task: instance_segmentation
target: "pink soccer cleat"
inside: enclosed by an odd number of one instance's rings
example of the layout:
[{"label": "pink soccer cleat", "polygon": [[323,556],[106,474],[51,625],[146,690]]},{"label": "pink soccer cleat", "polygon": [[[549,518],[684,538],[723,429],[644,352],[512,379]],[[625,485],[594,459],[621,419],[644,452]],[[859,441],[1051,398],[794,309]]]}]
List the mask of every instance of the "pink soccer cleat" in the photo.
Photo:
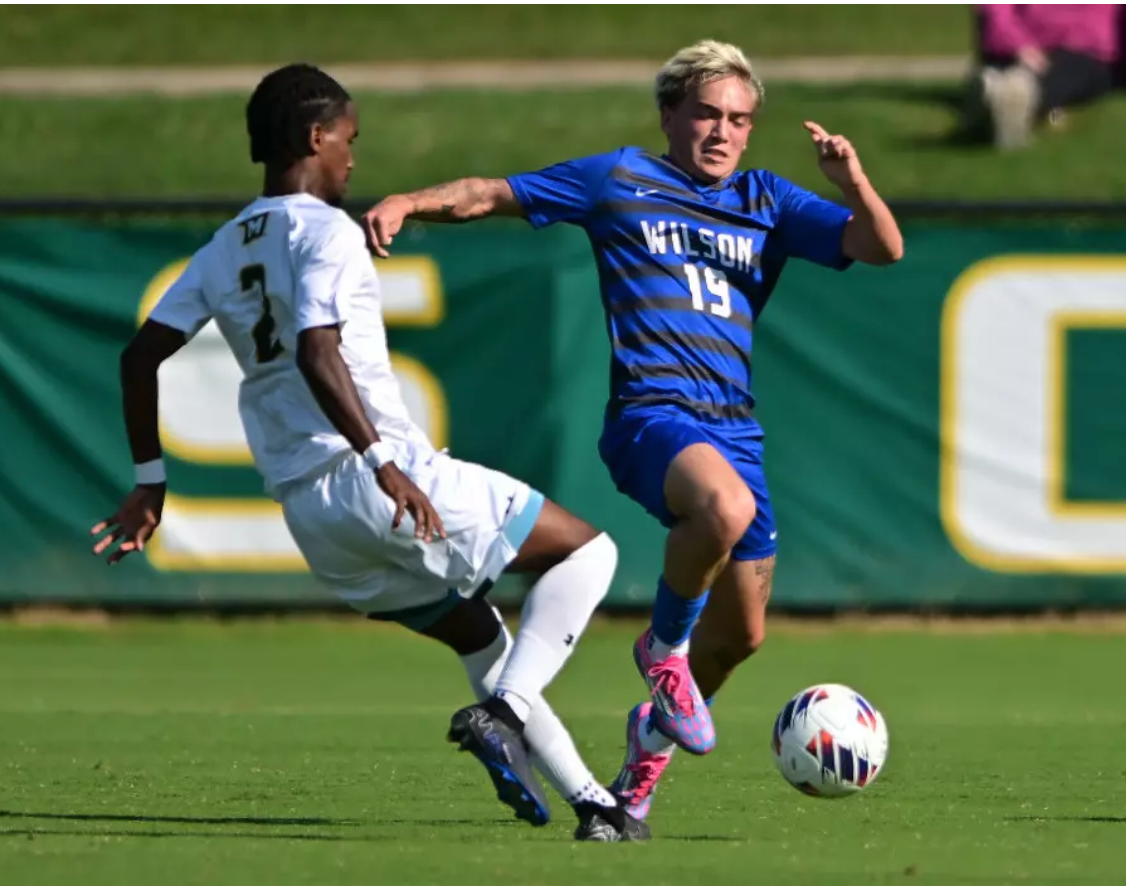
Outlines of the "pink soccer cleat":
[{"label": "pink soccer cleat", "polygon": [[687,656],[671,655],[660,661],[652,660],[650,651],[653,639],[651,628],[639,638],[634,647],[634,658],[638,668],[649,687],[653,703],[652,725],[678,746],[691,754],[702,755],[712,751],[716,742],[715,730],[708,708],[690,671]]},{"label": "pink soccer cleat", "polygon": [[627,748],[626,757],[621,770],[609,788],[629,814],[635,819],[644,821],[648,815],[657,783],[672,758],[672,752],[662,754],[646,752],[641,743],[640,731],[652,712],[653,703],[645,702],[633,708],[627,719]]}]

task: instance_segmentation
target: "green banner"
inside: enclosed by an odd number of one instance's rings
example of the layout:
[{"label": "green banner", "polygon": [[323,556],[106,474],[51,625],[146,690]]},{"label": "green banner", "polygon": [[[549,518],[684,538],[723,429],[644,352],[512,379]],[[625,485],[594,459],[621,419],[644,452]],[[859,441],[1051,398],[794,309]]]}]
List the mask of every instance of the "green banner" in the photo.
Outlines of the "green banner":
[{"label": "green banner", "polygon": [[[794,262],[756,328],[755,386],[766,437],[766,466],[780,531],[775,602],[792,607],[955,606],[966,608],[1095,606],[1126,602],[1126,415],[1118,408],[1126,389],[1126,265],[1122,230],[908,225],[906,260],[891,269],[856,268],[842,275]],[[207,329],[162,369],[161,421],[172,491],[157,546],[111,570],[90,556],[86,528],[109,512],[130,483],[131,469],[119,409],[117,358],[123,344],[211,229],[8,219],[0,226],[0,600],[201,605],[330,602],[309,576],[249,460],[236,410],[237,367],[215,329]],[[398,258],[381,264],[393,361],[411,411],[441,447],[523,478],[617,538],[622,556],[611,604],[644,604],[650,599],[662,558],[663,530],[611,485],[595,450],[608,383],[608,350],[593,261],[583,232],[499,224],[420,228],[397,239]]]}]

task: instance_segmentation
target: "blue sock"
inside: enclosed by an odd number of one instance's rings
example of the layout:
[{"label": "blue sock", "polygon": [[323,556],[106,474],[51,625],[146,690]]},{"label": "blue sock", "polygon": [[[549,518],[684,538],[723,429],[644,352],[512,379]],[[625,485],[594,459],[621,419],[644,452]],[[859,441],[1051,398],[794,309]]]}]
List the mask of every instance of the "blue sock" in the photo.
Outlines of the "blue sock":
[{"label": "blue sock", "polygon": [[679,645],[688,639],[708,599],[708,592],[695,599],[686,599],[676,594],[667,584],[662,576],[658,581],[657,592],[654,604],[652,619],[652,630],[657,639],[670,646]]}]

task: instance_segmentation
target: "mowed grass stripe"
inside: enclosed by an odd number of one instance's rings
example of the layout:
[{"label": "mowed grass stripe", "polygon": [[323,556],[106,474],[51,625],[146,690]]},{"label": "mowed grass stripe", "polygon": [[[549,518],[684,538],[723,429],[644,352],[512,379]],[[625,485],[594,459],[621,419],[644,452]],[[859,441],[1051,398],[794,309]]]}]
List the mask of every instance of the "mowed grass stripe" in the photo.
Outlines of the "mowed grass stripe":
[{"label": "mowed grass stripe", "polygon": [[279,7],[101,6],[12,7],[6,10],[0,36],[0,59],[4,66],[164,65],[311,62],[320,64],[404,60],[608,58],[662,60],[686,43],[709,36],[740,43],[752,57],[871,55],[964,55],[972,51],[971,10],[958,6],[886,7],[824,6],[802,7],[755,5],[631,7],[623,6],[318,6]]},{"label": "mowed grass stripe", "polygon": [[[746,165],[767,167],[807,187],[833,194],[819,173],[801,121],[810,118],[851,137],[874,183],[889,197],[956,200],[1015,199],[1126,199],[1126,167],[1117,162],[1119,133],[1126,130],[1126,98],[1117,98],[1072,116],[1070,132],[1047,134],[1027,151],[1002,157],[988,149],[952,145],[947,137],[954,123],[955,88],[911,85],[860,85],[848,88],[790,85],[773,90],[752,134]],[[250,164],[243,120],[244,99],[230,96],[180,99],[0,99],[0,135],[8,149],[0,158],[6,197],[240,197],[256,193],[261,171]],[[365,197],[410,189],[465,175],[499,176],[633,143],[659,152],[664,146],[648,90],[618,88],[512,94],[471,91],[442,91],[416,96],[360,94],[361,130],[351,193]]]}]

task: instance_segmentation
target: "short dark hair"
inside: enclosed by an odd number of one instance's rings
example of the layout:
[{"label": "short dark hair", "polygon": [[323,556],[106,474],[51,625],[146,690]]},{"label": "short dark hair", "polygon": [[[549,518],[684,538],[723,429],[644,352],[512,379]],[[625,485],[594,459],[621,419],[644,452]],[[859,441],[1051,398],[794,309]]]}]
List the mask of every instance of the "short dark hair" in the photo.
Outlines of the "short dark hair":
[{"label": "short dark hair", "polygon": [[351,98],[347,91],[333,78],[315,66],[304,64],[291,64],[271,72],[260,81],[246,106],[246,121],[252,162],[270,164],[296,161],[309,155],[309,134],[314,124],[327,124],[341,116]]}]

